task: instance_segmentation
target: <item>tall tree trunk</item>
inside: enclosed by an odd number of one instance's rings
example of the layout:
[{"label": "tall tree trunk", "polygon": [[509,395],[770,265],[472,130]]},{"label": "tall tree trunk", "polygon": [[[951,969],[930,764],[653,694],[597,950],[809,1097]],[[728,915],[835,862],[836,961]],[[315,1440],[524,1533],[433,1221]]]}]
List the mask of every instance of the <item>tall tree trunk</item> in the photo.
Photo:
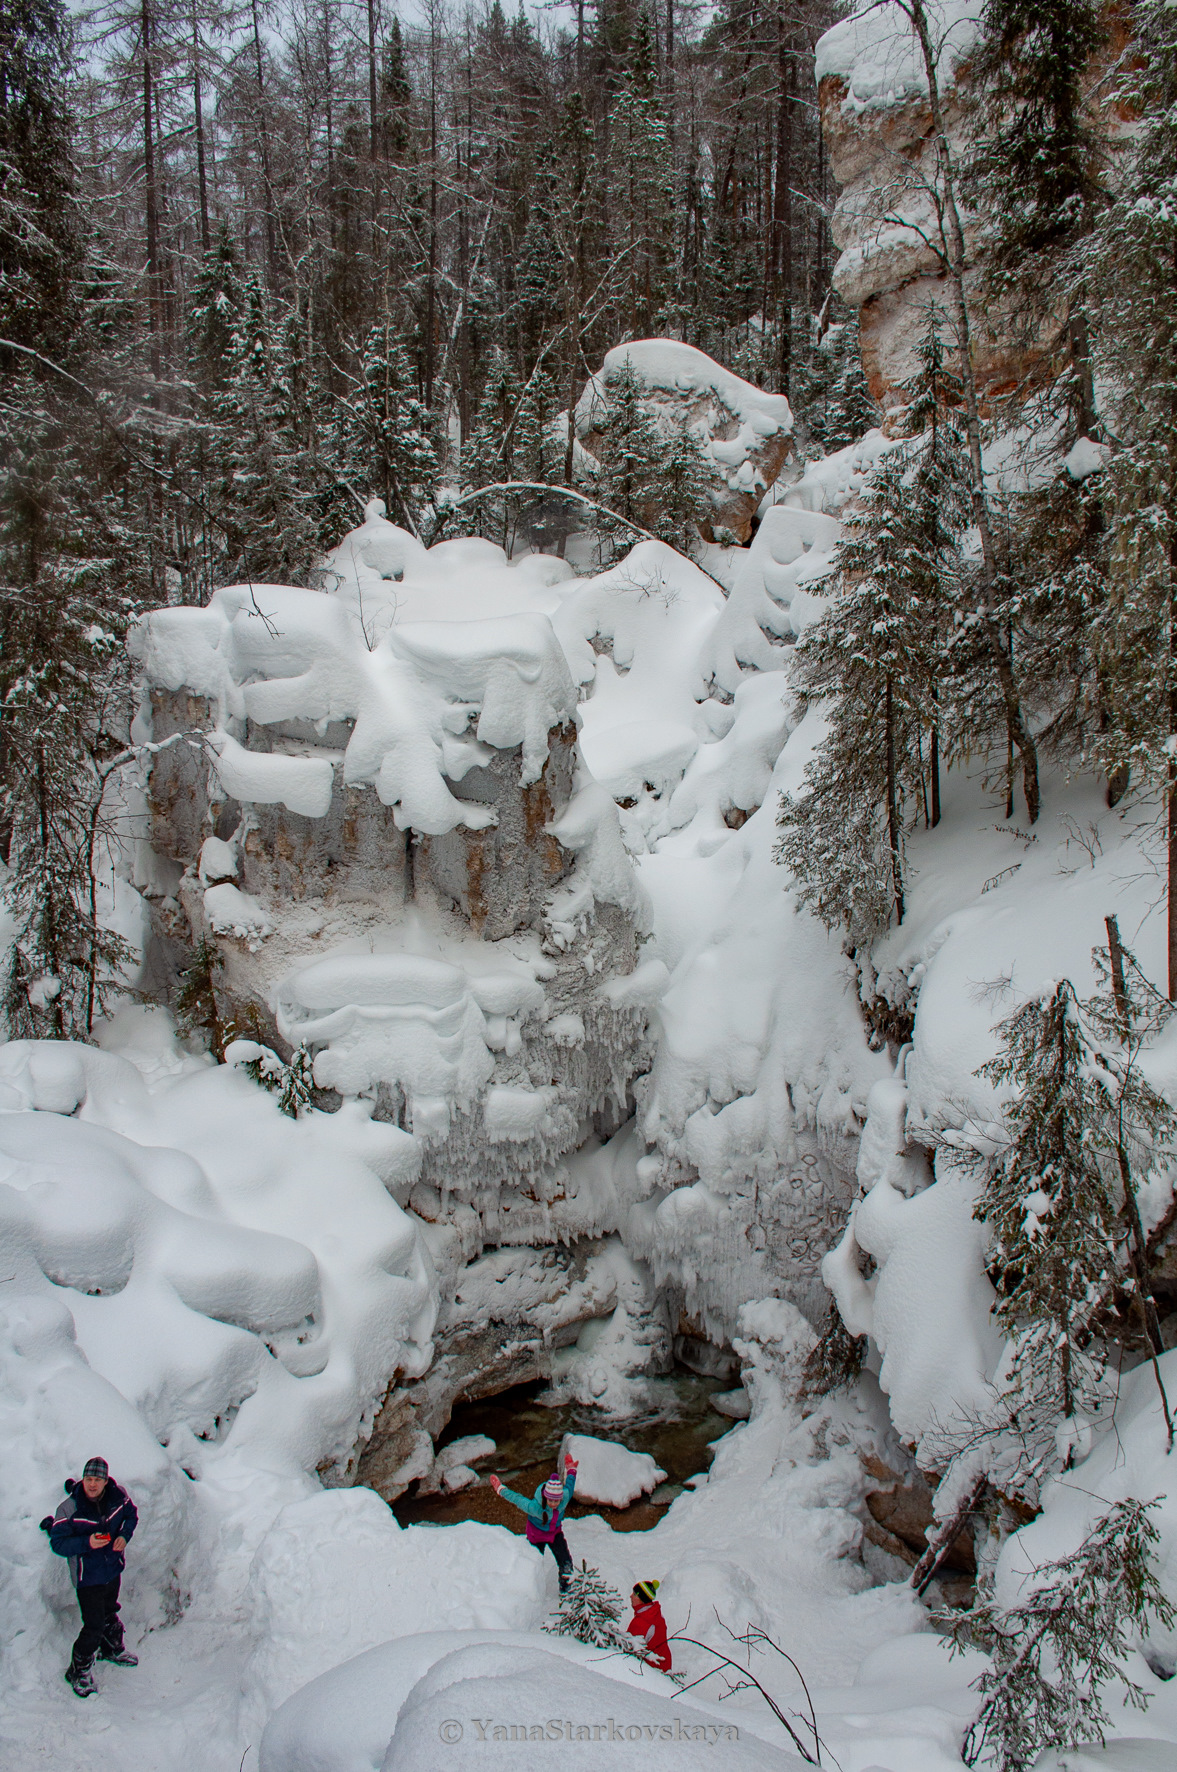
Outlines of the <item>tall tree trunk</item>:
[{"label": "tall tree trunk", "polygon": [[376,9],[378,0],[367,0],[367,39],[370,135],[370,158],[374,164],[379,156],[379,127],[378,114]]},{"label": "tall tree trunk", "polygon": [[196,0],[192,0],[191,11],[193,66],[193,102],[198,184],[198,195],[202,253],[208,254],[211,246],[206,168],[206,151],[202,95],[201,64],[201,47]]},{"label": "tall tree trunk", "polygon": [[792,166],[795,63],[783,21],[778,18],[778,104],[776,170],[774,184],[772,226],[772,255],[773,279],[778,302],[779,347],[778,384],[781,392],[788,394],[791,379],[793,270],[792,263]]},{"label": "tall tree trunk", "polygon": [[1169,543],[1170,601],[1168,646],[1169,650],[1169,738],[1170,752],[1167,789],[1167,992],[1170,999],[1177,1002],[1177,526],[1175,526]]},{"label": "tall tree trunk", "polygon": [[153,376],[158,379],[161,370],[160,337],[162,330],[162,291],[160,282],[158,193],[155,142],[155,115],[152,61],[154,42],[154,21],[150,0],[141,0],[140,18],[142,67],[144,185],[148,319],[150,338],[150,361]]},{"label": "tall tree trunk", "polygon": [[260,31],[258,0],[250,0],[258,107],[257,126],[263,185],[268,282],[271,289],[276,288],[277,268],[277,243],[274,193],[271,169],[269,135],[265,101],[263,58]]},{"label": "tall tree trunk", "polygon": [[1036,745],[1026,723],[1011,659],[1005,648],[994,603],[999,576],[998,560],[984,479],[981,420],[972,352],[970,319],[964,280],[967,258],[955,187],[953,157],[944,119],[938,83],[938,66],[924,0],[899,0],[917,35],[926,77],[937,153],[946,237],[945,263],[954,306],[971,474],[972,507],[981,545],[982,606],[979,612],[988,650],[998,679],[1009,733],[1018,753],[1029,822],[1035,823],[1041,809]]},{"label": "tall tree trunk", "polygon": [[889,671],[886,678],[885,697],[886,788],[886,805],[893,891],[897,923],[902,925],[904,914],[904,900],[900,854],[900,841],[895,760],[893,679]]},{"label": "tall tree trunk", "polygon": [[435,364],[436,288],[438,234],[437,221],[437,105],[436,76],[436,38],[431,36],[430,65],[430,169],[428,277],[427,282],[424,351],[424,400],[426,407],[432,407]]}]

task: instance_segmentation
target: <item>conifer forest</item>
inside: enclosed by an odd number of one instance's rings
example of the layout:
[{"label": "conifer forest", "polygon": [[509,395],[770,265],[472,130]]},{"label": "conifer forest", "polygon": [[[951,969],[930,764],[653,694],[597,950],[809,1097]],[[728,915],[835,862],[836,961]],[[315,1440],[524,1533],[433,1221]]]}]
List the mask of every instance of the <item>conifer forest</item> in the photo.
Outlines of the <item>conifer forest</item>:
[{"label": "conifer forest", "polygon": [[15,1771],[545,1772],[570,1742],[582,1767],[868,1772],[1171,1772],[1177,1742],[1177,0],[0,0],[0,1446],[0,1758]]}]

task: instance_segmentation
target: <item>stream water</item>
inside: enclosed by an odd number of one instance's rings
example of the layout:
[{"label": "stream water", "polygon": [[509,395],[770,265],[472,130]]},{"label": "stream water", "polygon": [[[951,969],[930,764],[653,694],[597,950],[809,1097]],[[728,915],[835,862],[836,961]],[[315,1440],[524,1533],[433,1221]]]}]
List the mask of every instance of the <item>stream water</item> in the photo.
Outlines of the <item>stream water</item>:
[{"label": "stream water", "polygon": [[[655,1492],[625,1508],[611,1508],[595,1502],[572,1503],[568,1517],[598,1512],[614,1530],[647,1530],[656,1524],[689,1477],[707,1471],[713,1444],[735,1424],[710,1406],[712,1395],[731,1388],[730,1382],[679,1371],[648,1382],[648,1405],[638,1414],[619,1418],[580,1404],[545,1405],[539,1399],[546,1387],[542,1381],[517,1387],[481,1401],[458,1404],[437,1449],[469,1435],[485,1434],[496,1442],[496,1453],[477,1466],[482,1478],[494,1470],[511,1487],[527,1495],[553,1470],[564,1434],[576,1432],[616,1442],[633,1451],[650,1453],[668,1476]],[[424,1523],[440,1525],[471,1519],[522,1529],[522,1516],[511,1505],[499,1500],[485,1480],[453,1495],[416,1496],[410,1489],[392,1508],[401,1525]]]}]

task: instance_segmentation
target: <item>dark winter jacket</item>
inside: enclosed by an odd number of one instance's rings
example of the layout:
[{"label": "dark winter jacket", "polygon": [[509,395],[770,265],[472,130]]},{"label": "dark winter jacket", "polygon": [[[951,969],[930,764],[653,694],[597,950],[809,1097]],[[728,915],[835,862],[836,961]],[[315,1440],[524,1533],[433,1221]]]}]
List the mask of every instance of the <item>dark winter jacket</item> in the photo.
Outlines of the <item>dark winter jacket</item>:
[{"label": "dark winter jacket", "polygon": [[[81,1480],[66,1480],[66,1500],[59,1505],[49,1532],[51,1549],[57,1554],[70,1560],[71,1575],[76,1587],[106,1584],[122,1574],[125,1556],[112,1548],[115,1538],[130,1540],[138,1521],[135,1505],[125,1490],[109,1477],[101,1494],[94,1502],[87,1498]],[[90,1548],[90,1536],[96,1533],[109,1534],[111,1542],[97,1550]]]},{"label": "dark winter jacket", "polygon": [[667,1627],[659,1604],[655,1601],[636,1608],[626,1630],[642,1640],[647,1654],[654,1665],[664,1672],[671,1672],[672,1660],[668,1639]]}]

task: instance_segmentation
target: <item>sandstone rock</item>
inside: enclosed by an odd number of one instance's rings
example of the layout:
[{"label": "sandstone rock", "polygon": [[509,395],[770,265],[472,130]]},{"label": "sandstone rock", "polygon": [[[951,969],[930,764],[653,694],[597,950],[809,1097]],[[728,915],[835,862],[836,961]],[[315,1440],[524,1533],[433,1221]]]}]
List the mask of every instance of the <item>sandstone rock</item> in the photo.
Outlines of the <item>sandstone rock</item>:
[{"label": "sandstone rock", "polygon": [[[921,1472],[914,1470],[906,1477],[891,1468],[874,1453],[862,1455],[863,1468],[879,1485],[866,1493],[865,1503],[871,1518],[865,1529],[869,1541],[914,1566],[927,1547],[927,1534],[934,1521],[933,1490]],[[976,1557],[971,1535],[963,1531],[955,1541],[941,1565],[944,1570],[967,1574],[976,1573]]]},{"label": "sandstone rock", "polygon": [[[839,23],[818,42],[816,60],[822,127],[834,177],[842,188],[830,224],[840,254],[832,281],[842,299],[859,310],[863,364],[872,396],[888,411],[902,403],[900,384],[912,375],[929,303],[945,311],[945,340],[951,339],[949,292],[937,253],[938,228],[931,197],[937,178],[937,154],[923,65],[908,22],[899,8],[875,8]],[[973,349],[979,396],[985,405],[1021,385],[1043,360],[1054,325],[1049,317],[1036,340],[1015,335],[1006,315],[990,300],[972,299]],[[968,148],[971,65],[980,12],[969,0],[932,0],[932,24],[941,43],[940,84],[944,120],[958,166]],[[1093,86],[1123,47],[1123,22],[1109,16],[1107,51],[1092,72]],[[983,266],[971,261],[965,291],[979,299]],[[978,257],[978,241],[963,214],[970,261]]]}]

